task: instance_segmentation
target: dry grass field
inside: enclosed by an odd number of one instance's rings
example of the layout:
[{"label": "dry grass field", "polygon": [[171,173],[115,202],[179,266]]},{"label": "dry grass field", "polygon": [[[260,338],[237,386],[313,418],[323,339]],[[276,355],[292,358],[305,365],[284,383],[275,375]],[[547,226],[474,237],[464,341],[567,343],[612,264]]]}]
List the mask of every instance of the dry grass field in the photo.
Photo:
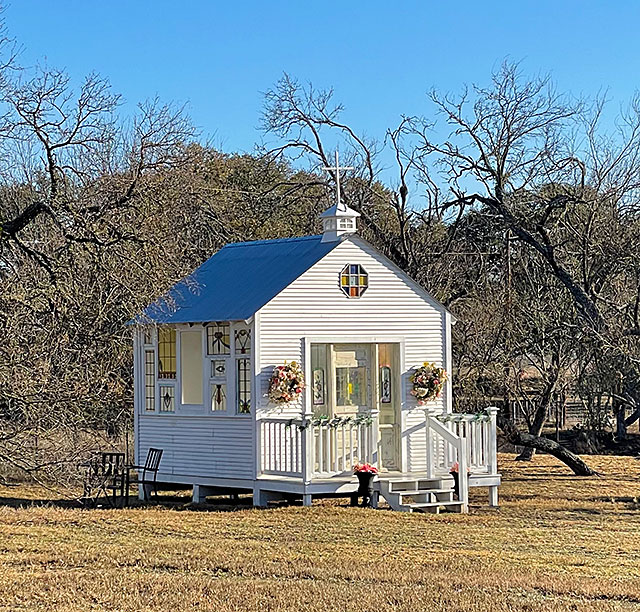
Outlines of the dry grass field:
[{"label": "dry grass field", "polygon": [[640,461],[632,458],[594,457],[589,461],[604,474],[599,478],[576,478],[550,457],[537,457],[531,465],[518,464],[506,454],[500,460],[504,479],[499,510],[486,507],[477,489],[473,494],[471,515],[420,515],[348,508],[345,500],[315,502],[313,508],[281,507],[267,510],[201,511],[161,507],[90,511],[62,508],[52,504],[16,506],[16,499],[46,498],[48,492],[25,486],[0,489],[0,575],[0,609],[73,611],[122,610],[180,611],[185,610],[334,610],[471,611],[640,610],[640,478]]}]

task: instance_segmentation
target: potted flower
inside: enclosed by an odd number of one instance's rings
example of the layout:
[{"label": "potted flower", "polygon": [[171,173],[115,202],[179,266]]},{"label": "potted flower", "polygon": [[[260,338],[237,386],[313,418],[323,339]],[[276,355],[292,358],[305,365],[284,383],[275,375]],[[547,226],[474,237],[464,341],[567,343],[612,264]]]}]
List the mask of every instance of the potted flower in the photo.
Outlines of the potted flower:
[{"label": "potted flower", "polygon": [[437,398],[441,395],[445,383],[447,379],[447,374],[444,369],[429,362],[424,362],[423,365],[416,369],[411,376],[410,379],[413,384],[411,394],[415,396],[419,405],[423,405]]},{"label": "potted flower", "polygon": [[373,493],[373,479],[378,473],[378,469],[374,466],[368,463],[358,463],[354,465],[353,471],[359,482],[359,486],[357,494],[363,497],[362,507],[373,507],[372,503]]},{"label": "potted flower", "polygon": [[291,363],[278,366],[275,367],[269,383],[269,390],[268,395],[270,400],[277,404],[286,404],[296,399],[302,392],[305,386],[304,381],[304,376],[302,370],[296,361],[292,361]]}]

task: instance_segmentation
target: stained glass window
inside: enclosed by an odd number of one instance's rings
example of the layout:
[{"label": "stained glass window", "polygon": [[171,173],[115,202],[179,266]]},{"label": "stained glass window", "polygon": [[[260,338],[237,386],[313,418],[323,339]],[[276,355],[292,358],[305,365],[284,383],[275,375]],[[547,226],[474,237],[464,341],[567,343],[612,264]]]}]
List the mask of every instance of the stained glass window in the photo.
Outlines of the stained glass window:
[{"label": "stained glass window", "polygon": [[175,412],[175,387],[172,385],[160,385],[159,389],[160,393],[160,412]]},{"label": "stained glass window", "polygon": [[176,379],[176,333],[175,329],[168,327],[161,327],[158,331],[158,378]]},{"label": "stained glass window", "polygon": [[226,384],[221,384],[215,383],[210,385],[211,397],[211,410],[215,412],[219,412],[226,411]]},{"label": "stained glass window", "polygon": [[155,411],[155,355],[153,350],[145,351],[145,411]]},{"label": "stained glass window", "polygon": [[250,353],[251,347],[251,333],[249,329],[235,329],[235,350],[236,354],[246,354]]},{"label": "stained glass window", "polygon": [[225,377],[226,372],[226,360],[211,360],[211,378]]},{"label": "stained glass window", "polygon": [[391,403],[391,368],[388,366],[382,366],[380,369],[380,395],[381,403],[386,404]]},{"label": "stained glass window", "polygon": [[325,385],[324,370],[319,368],[313,370],[313,405],[324,405],[325,401]]},{"label": "stained glass window", "polygon": [[247,358],[241,358],[237,360],[237,410],[238,414],[249,414],[251,405],[251,383],[250,360]]},{"label": "stained glass window", "polygon": [[349,297],[359,297],[364,294],[364,293],[368,287],[368,274],[362,266],[358,264],[348,264],[343,269],[340,275],[340,286],[343,292]]},{"label": "stained glass window", "polygon": [[378,344],[378,349],[380,396],[380,400],[382,404],[388,404],[392,403],[392,378],[391,374],[392,350],[392,345],[386,344]]},{"label": "stained glass window", "polygon": [[207,351],[208,355],[228,355],[230,352],[230,327],[229,323],[220,322],[211,324],[207,328]]}]

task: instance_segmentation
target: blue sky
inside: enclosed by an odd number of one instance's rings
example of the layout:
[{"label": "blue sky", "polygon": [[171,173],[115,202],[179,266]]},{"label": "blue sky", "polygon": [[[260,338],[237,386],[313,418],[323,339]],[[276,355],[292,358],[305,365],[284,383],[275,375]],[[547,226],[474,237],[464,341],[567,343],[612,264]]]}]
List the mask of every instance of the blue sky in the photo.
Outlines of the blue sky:
[{"label": "blue sky", "polygon": [[41,62],[66,69],[75,80],[94,70],[108,78],[129,105],[156,95],[163,99],[188,103],[188,111],[206,139],[228,151],[249,151],[260,136],[257,131],[263,93],[285,72],[319,87],[333,86],[346,108],[345,119],[371,137],[383,137],[385,128],[398,122],[400,114],[420,114],[428,111],[425,94],[431,87],[456,92],[464,82],[486,83],[491,71],[506,57],[521,61],[526,73],[550,72],[561,90],[589,96],[606,89],[616,107],[633,95],[640,72],[640,37],[636,36],[640,15],[640,2],[537,1],[533,2],[417,2],[318,2],[246,1],[242,2],[119,0],[12,0],[4,14],[9,33],[23,45],[22,64]]}]

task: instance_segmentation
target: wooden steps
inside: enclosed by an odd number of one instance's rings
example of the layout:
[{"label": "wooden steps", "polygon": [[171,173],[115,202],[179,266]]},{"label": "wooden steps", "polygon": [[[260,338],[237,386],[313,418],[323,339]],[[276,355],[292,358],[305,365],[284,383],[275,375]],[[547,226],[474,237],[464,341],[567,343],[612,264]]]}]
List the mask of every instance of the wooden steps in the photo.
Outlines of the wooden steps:
[{"label": "wooden steps", "polygon": [[466,504],[462,501],[454,499],[453,480],[450,476],[431,478],[416,478],[388,479],[381,478],[377,483],[380,493],[393,510],[408,512],[421,512],[438,513],[446,511],[453,512],[466,512]]}]

